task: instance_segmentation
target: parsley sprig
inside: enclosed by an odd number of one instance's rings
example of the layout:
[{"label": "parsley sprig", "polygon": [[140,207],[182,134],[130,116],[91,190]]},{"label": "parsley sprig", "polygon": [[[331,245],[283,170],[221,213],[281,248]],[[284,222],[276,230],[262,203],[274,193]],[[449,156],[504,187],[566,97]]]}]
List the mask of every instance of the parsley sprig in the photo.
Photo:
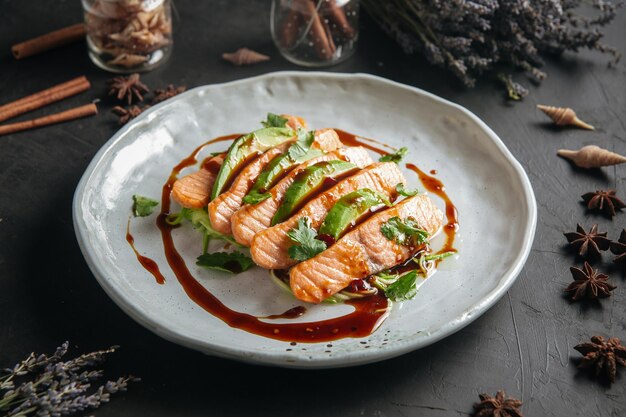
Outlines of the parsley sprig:
[{"label": "parsley sprig", "polygon": [[387,239],[395,242],[400,245],[407,246],[418,246],[427,242],[429,233],[419,227],[416,221],[410,218],[407,218],[403,220],[400,217],[394,216],[381,225],[381,232]]},{"label": "parsley sprig", "polygon": [[379,158],[379,162],[393,162],[397,164],[399,164],[407,153],[408,153],[408,149],[405,147],[399,148],[396,152],[384,155],[383,156]]},{"label": "parsley sprig", "polygon": [[155,208],[159,203],[158,201],[142,196],[138,195],[133,195],[133,214],[137,217],[144,217],[149,216],[153,212]]},{"label": "parsley sprig", "polygon": [[324,241],[316,239],[317,231],[311,227],[311,221],[309,217],[302,217],[298,219],[297,227],[287,232],[288,236],[295,244],[288,249],[288,253],[291,258],[298,261],[303,261],[311,258],[324,251],[327,247]]},{"label": "parsley sprig", "polygon": [[274,127],[280,127],[278,128],[286,127],[286,123],[288,122],[288,119],[276,114],[270,113],[267,114],[267,118],[265,121],[261,121],[262,125],[267,128]]},{"label": "parsley sprig", "polygon": [[243,272],[255,265],[251,258],[240,252],[235,251],[233,252],[222,252],[206,253],[199,256],[196,263],[198,265],[207,268],[235,274]]}]

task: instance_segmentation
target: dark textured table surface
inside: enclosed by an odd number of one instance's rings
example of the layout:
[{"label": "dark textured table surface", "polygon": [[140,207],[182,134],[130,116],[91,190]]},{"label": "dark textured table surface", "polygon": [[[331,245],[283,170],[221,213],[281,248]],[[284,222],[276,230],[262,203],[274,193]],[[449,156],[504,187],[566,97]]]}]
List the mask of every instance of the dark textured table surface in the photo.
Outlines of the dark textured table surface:
[{"label": "dark textured table surface", "polygon": [[[509,104],[491,81],[483,81],[473,90],[463,90],[452,77],[427,65],[421,58],[408,57],[367,18],[362,18],[360,47],[353,58],[329,71],[370,73],[419,87],[460,104],[477,114],[499,135],[527,171],[535,191],[539,210],[538,226],[531,256],[515,284],[493,308],[465,329],[429,347],[385,362],[353,368],[321,371],[303,371],[258,367],[212,358],[161,339],[131,320],[107,297],[90,272],[76,243],[71,216],[72,195],[81,175],[95,153],[118,128],[114,116],[104,111],[96,117],[0,138],[0,366],[9,366],[31,351],[46,352],[68,339],[78,353],[119,343],[123,347],[105,366],[110,377],[131,372],[144,380],[94,413],[99,416],[288,416],[442,416],[469,415],[479,392],[492,393],[501,388],[523,400],[525,416],[626,416],[626,368],[613,386],[601,385],[576,369],[574,345],[596,334],[626,338],[626,281],[620,272],[603,266],[618,287],[611,297],[596,305],[569,304],[561,292],[572,279],[568,270],[575,259],[564,250],[563,232],[573,230],[577,224],[598,223],[613,239],[626,224],[626,213],[612,220],[585,213],[579,195],[600,188],[616,188],[621,196],[626,194],[624,166],[590,172],[576,169],[554,155],[557,148],[574,148],[593,143],[626,155],[626,77],[624,64],[607,70],[607,58],[595,53],[570,54],[547,62],[548,79],[521,103]],[[269,36],[269,2],[178,0],[174,53],[169,63],[143,77],[149,85],[185,84],[189,87],[232,80],[278,70],[298,69],[280,57]],[[14,43],[82,19],[79,1],[0,0],[0,103],[6,102],[84,73],[94,86],[86,93],[39,111],[41,115],[106,96],[105,80],[111,76],[90,64],[83,44],[76,44],[18,62],[10,58],[9,47]],[[552,128],[535,108],[536,103],[571,105],[587,121],[598,127],[595,132]],[[271,55],[272,61],[251,67],[234,67],[220,60],[221,53],[246,46]],[[626,12],[606,32],[606,41],[626,53]]]}]

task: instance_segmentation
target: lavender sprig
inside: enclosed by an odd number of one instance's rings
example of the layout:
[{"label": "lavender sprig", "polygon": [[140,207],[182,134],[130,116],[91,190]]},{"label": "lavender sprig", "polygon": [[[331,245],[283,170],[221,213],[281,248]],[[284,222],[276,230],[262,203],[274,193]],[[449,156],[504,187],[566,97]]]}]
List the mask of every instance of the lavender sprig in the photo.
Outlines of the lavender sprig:
[{"label": "lavender sprig", "polygon": [[[468,87],[473,87],[480,74],[503,68],[524,71],[537,83],[547,76],[540,68],[543,64],[542,54],[559,54],[567,51],[578,52],[582,47],[612,55],[611,65],[617,63],[621,57],[617,50],[600,42],[603,35],[598,28],[608,24],[615,18],[616,10],[623,5],[621,0],[593,0],[592,4],[599,12],[595,17],[589,18],[578,15],[576,11],[583,4],[583,0],[548,0],[536,1],[514,0],[391,0],[383,2],[375,0],[364,0],[363,4],[368,12],[390,36],[394,37],[406,53],[422,52],[430,63],[448,69]],[[507,86],[510,97],[522,98],[526,89],[514,81],[508,73],[498,78]]]},{"label": "lavender sprig", "polygon": [[[6,416],[21,417],[34,415],[52,417],[68,415],[91,408],[96,408],[109,401],[112,394],[126,390],[129,382],[140,381],[132,376],[118,378],[114,381],[109,381],[94,390],[91,389],[93,381],[103,377],[103,371],[88,369],[100,364],[104,361],[107,355],[116,351],[118,347],[114,346],[108,349],[84,354],[67,361],[61,360],[68,350],[69,343],[65,342],[51,356],[31,354],[12,368],[4,369],[4,375],[0,376],[0,412],[7,412]],[[30,374],[31,378],[16,386],[15,379],[23,379]]]}]

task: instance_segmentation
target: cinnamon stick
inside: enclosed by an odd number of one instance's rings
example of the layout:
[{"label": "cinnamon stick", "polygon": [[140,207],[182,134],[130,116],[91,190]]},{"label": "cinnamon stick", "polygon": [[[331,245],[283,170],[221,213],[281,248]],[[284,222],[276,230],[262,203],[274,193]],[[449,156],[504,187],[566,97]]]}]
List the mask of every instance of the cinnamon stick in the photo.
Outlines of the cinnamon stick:
[{"label": "cinnamon stick", "polygon": [[335,24],[339,29],[342,34],[348,39],[353,39],[355,35],[355,31],[349,23],[346,15],[344,10],[336,4],[335,0],[322,0],[326,5],[327,10],[325,10],[330,18]]},{"label": "cinnamon stick", "polygon": [[0,107],[0,122],[16,116],[42,107],[49,104],[80,93],[89,89],[90,84],[86,77],[82,76],[41,91],[23,98],[7,104]]},{"label": "cinnamon stick", "polygon": [[33,129],[44,126],[59,123],[73,120],[97,114],[97,108],[94,103],[89,104],[74,108],[61,112],[22,122],[4,125],[0,125],[0,136],[9,134],[21,131]]},{"label": "cinnamon stick", "polygon": [[87,79],[84,75],[65,82],[41,91],[22,98],[6,104],[0,106],[0,113],[12,107],[17,106],[36,99],[43,95],[46,95],[73,85],[87,81]]},{"label": "cinnamon stick", "polygon": [[330,60],[335,52],[335,47],[333,42],[328,39],[324,25],[317,11],[315,4],[311,1],[303,1],[304,11],[304,16],[311,19],[311,28],[309,34],[314,45],[316,52],[321,59],[326,60]]},{"label": "cinnamon stick", "polygon": [[15,59],[22,59],[48,50],[74,42],[84,38],[85,36],[85,28],[83,23],[79,23],[74,25],[57,30],[20,43],[13,46],[11,49]]},{"label": "cinnamon stick", "polygon": [[295,45],[299,34],[299,31],[303,23],[302,20],[302,16],[299,11],[292,7],[283,22],[282,27],[280,33],[280,43],[282,47],[286,48],[290,48]]}]

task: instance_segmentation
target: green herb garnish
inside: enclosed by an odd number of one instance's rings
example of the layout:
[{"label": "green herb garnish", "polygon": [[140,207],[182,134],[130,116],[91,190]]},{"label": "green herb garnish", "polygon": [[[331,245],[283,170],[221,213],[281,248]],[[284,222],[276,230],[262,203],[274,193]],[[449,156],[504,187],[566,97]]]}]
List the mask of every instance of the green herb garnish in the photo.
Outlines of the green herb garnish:
[{"label": "green herb garnish", "polygon": [[385,155],[379,158],[379,162],[393,162],[397,164],[400,163],[404,156],[408,153],[408,149],[405,147],[399,148],[396,152]]},{"label": "green herb garnish", "polygon": [[417,270],[413,270],[403,274],[391,274],[387,272],[382,272],[373,276],[372,284],[377,288],[385,293],[386,297],[393,301],[405,301],[414,298],[417,293],[417,279],[419,274]]},{"label": "green herb garnish", "polygon": [[326,244],[322,241],[316,239],[317,231],[311,227],[311,221],[309,217],[300,217],[298,221],[297,227],[287,232],[288,237],[296,244],[292,246],[288,249],[288,253],[291,258],[298,261],[303,261],[312,258],[326,249]]},{"label": "green herb garnish", "polygon": [[307,132],[301,129],[299,129],[297,133],[298,138],[296,142],[290,146],[288,150],[288,154],[290,159],[295,162],[306,155],[310,149],[315,139],[314,131]]},{"label": "green herb garnish", "polygon": [[236,274],[243,272],[255,265],[251,258],[240,252],[236,251],[231,253],[224,252],[206,253],[198,257],[196,264],[206,268]]},{"label": "green herb garnish", "polygon": [[232,236],[225,235],[218,232],[212,228],[208,214],[204,209],[195,209],[183,208],[180,212],[171,214],[166,217],[166,223],[172,226],[175,226],[179,224],[184,220],[188,220],[192,223],[193,227],[203,233],[203,253],[206,253],[208,249],[208,245],[211,239],[219,239],[227,241],[237,246],[242,247]]},{"label": "green herb garnish", "polygon": [[418,246],[427,242],[428,234],[425,230],[419,228],[417,222],[410,218],[403,220],[396,216],[391,218],[386,222],[381,225],[381,232],[387,239],[395,242],[400,245],[409,246]]},{"label": "green herb garnish", "polygon": [[267,114],[267,118],[265,121],[261,121],[262,125],[267,128],[272,127],[286,127],[286,125],[288,121],[288,119],[276,114],[270,113]]},{"label": "green herb garnish", "polygon": [[136,217],[145,217],[151,215],[154,209],[159,203],[158,201],[145,197],[137,195],[133,195],[133,202],[134,200],[133,208],[133,212]]},{"label": "green herb garnish", "polygon": [[410,190],[406,190],[405,185],[402,183],[398,183],[396,186],[396,190],[398,194],[406,197],[410,197],[418,194],[419,190],[417,189],[409,191]]},{"label": "green herb garnish", "polygon": [[413,270],[399,277],[396,281],[389,285],[385,291],[386,296],[393,301],[403,301],[411,299],[415,297],[417,293],[417,288],[416,283],[418,275],[417,272]]}]

